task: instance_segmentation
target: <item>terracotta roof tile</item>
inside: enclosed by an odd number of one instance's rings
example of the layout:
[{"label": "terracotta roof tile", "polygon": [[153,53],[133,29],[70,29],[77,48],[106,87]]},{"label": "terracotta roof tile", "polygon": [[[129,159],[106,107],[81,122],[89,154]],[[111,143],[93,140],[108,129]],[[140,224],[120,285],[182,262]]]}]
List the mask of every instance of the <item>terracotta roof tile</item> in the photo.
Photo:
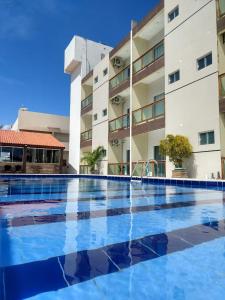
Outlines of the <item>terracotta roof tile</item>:
[{"label": "terracotta roof tile", "polygon": [[50,134],[41,133],[33,132],[24,132],[5,130],[0,130],[0,145],[19,145],[23,146],[28,145],[26,146],[40,147],[44,147],[61,148],[65,148],[63,144],[56,139],[55,137]]}]

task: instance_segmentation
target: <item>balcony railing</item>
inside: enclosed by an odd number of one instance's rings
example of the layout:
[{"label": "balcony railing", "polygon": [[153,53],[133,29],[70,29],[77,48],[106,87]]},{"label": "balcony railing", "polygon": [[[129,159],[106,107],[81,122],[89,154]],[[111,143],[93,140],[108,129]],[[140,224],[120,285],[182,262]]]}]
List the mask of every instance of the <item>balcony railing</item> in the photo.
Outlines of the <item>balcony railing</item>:
[{"label": "balcony railing", "polygon": [[133,172],[133,176],[138,176],[159,177],[165,177],[166,175],[166,161],[164,160],[156,160],[157,164],[152,162],[146,167],[146,163],[144,160],[141,164],[141,162],[138,163],[138,167],[137,168],[137,163],[135,162],[132,163]]},{"label": "balcony railing", "polygon": [[134,74],[140,71],[146,67],[151,64],[159,58],[164,55],[164,43],[163,41],[161,42],[149,50],[143,55],[139,58],[133,63],[133,72]]},{"label": "balcony railing", "polygon": [[111,163],[113,164],[108,164],[108,174],[111,175],[129,175],[129,163]]},{"label": "balcony railing", "polygon": [[82,133],[81,134],[81,141],[87,141],[92,139],[92,129],[87,131],[86,131]]},{"label": "balcony railing", "polygon": [[80,165],[80,174],[91,174],[90,167],[87,165]]},{"label": "balcony railing", "polygon": [[126,114],[109,122],[109,131],[112,132],[123,129],[129,128],[130,123],[130,119],[128,114]]},{"label": "balcony railing", "polygon": [[162,99],[139,109],[134,111],[133,114],[133,125],[137,125],[140,123],[142,123],[150,120],[164,115],[165,113],[165,101],[166,100]]},{"label": "balcony railing", "polygon": [[130,66],[128,66],[124,69],[114,77],[111,79],[109,83],[110,89],[113,89],[119,86],[124,82],[128,80],[130,77]]},{"label": "balcony railing", "polygon": [[81,102],[81,109],[83,109],[87,107],[92,104],[93,99],[93,95],[92,94],[90,95],[83,100]]},{"label": "balcony railing", "polygon": [[[150,164],[148,169],[146,170],[143,168],[146,163],[147,162],[143,162],[143,164],[139,163],[139,168],[135,168],[135,173],[134,171],[133,176],[144,176],[165,177],[166,175],[166,162],[163,160],[159,161],[157,161],[157,164]],[[108,164],[108,174],[111,175],[128,175],[129,177],[130,163],[110,163],[112,164]],[[133,170],[137,163],[133,161],[132,166]],[[143,172],[144,169],[144,174]]]},{"label": "balcony railing", "polygon": [[225,14],[225,0],[218,0],[219,11],[219,15],[222,16]]},{"label": "balcony railing", "polygon": [[223,98],[225,98],[225,74],[224,74],[220,76],[220,96]]}]

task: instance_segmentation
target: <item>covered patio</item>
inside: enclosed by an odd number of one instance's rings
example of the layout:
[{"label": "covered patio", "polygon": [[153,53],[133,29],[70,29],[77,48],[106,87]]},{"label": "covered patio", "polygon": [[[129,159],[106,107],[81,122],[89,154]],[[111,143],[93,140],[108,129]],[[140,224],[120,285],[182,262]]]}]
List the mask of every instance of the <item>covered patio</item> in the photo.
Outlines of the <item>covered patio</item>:
[{"label": "covered patio", "polygon": [[0,130],[0,173],[18,173],[39,174],[55,174],[62,172],[63,160],[63,155],[64,145],[60,142],[53,136],[50,134],[45,133],[27,132],[21,132],[6,130]]}]

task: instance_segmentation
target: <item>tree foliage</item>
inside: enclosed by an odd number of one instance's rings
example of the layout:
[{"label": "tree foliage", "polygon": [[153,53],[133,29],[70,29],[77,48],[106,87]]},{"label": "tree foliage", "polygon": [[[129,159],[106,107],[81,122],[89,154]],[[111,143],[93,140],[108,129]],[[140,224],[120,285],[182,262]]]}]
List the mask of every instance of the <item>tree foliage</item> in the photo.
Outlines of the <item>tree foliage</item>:
[{"label": "tree foliage", "polygon": [[160,145],[160,153],[169,157],[169,160],[174,163],[175,167],[182,167],[183,160],[186,158],[190,157],[192,154],[192,146],[189,141],[187,137],[179,135],[167,135],[165,139],[161,140]]},{"label": "tree foliage", "polygon": [[90,168],[91,173],[94,173],[97,165],[98,168],[98,164],[100,161],[105,155],[105,151],[104,147],[100,146],[91,152],[87,152],[81,160],[83,162],[87,163],[87,164]]}]

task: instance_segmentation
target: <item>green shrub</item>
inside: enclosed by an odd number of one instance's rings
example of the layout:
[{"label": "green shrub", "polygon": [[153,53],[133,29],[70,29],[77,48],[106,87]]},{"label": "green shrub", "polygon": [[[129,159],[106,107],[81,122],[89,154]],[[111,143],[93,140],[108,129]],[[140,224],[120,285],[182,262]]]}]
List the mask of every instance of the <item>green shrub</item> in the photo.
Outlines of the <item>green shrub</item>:
[{"label": "green shrub", "polygon": [[185,158],[189,158],[192,154],[192,146],[189,141],[187,137],[179,135],[173,136],[175,135],[167,135],[165,139],[161,140],[160,145],[160,153],[169,157],[169,161],[173,162],[176,168],[182,168],[183,161]]}]

